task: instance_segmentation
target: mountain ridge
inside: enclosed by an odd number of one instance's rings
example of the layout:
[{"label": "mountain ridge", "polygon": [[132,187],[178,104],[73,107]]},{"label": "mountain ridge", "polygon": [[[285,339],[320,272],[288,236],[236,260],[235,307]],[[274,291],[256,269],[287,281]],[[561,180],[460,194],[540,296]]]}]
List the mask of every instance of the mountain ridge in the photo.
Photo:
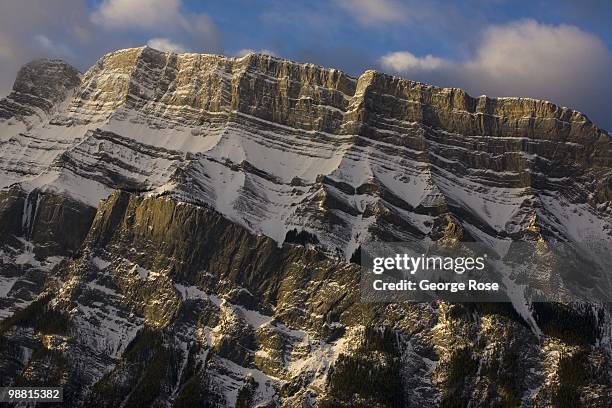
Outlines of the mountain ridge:
[{"label": "mountain ridge", "polygon": [[[356,82],[363,76],[383,77],[388,80],[405,82],[415,86],[422,86],[430,90],[448,93],[457,93],[468,101],[465,113],[487,113],[479,110],[487,106],[496,105],[496,102],[504,101],[533,103],[534,107],[541,105],[549,111],[558,112],[559,116],[579,119],[585,122],[595,124],[582,112],[572,108],[560,105],[548,100],[528,97],[510,96],[490,97],[486,95],[472,96],[462,89],[455,87],[441,87],[386,73],[382,71],[371,69],[366,70],[358,76],[352,76],[332,67],[326,67],[310,63],[305,63],[266,54],[250,53],[240,57],[227,56],[220,54],[194,53],[196,52],[177,53],[166,51],[158,51],[147,45],[140,47],[122,49],[110,52],[101,57],[91,68],[101,63],[105,59],[124,54],[135,52],[141,53],[147,50],[160,54],[179,56],[192,56],[207,57],[232,61],[238,61],[254,59],[266,59],[297,66],[313,68],[320,71],[336,72]],[[46,64],[52,65],[59,62],[77,72],[77,70],[61,59],[40,58],[23,65],[22,70],[33,64],[41,65]],[[607,133],[603,128],[597,130]]]},{"label": "mountain ridge", "polygon": [[[107,174],[77,197],[94,206],[116,186],[144,191],[165,190],[186,166],[197,174],[200,151],[223,149],[227,143],[237,146],[262,136],[233,141],[234,123],[257,127],[275,126],[279,132],[288,134],[282,139],[264,136],[264,156],[276,145],[283,149],[294,143],[294,154],[303,149],[321,148],[318,160],[327,170],[315,172],[306,161],[282,175],[277,168],[254,153],[254,145],[248,152],[218,151],[219,159],[232,161],[239,166],[244,162],[259,175],[281,184],[293,181],[314,185],[319,174],[324,174],[332,185],[346,154],[365,155],[359,143],[376,143],[403,138],[399,145],[408,143],[406,154],[423,162],[416,167],[440,166],[443,159],[452,168],[457,152],[448,157],[429,150],[431,143],[436,151],[449,139],[445,132],[464,136],[459,145],[481,146],[486,151],[467,154],[482,172],[487,161],[504,170],[517,172],[519,186],[529,187],[533,182],[535,167],[557,165],[590,169],[607,168],[612,162],[612,144],[606,134],[580,113],[545,102],[531,99],[504,99],[472,98],[464,91],[426,85],[367,70],[360,78],[353,78],[335,69],[322,69],[311,64],[298,64],[282,59],[251,54],[239,59],[205,54],[173,54],[142,47],[116,51],[105,55],[84,74],[79,84],[70,80],[71,92],[61,91],[64,106],[40,130],[52,134],[47,148],[35,133],[20,133],[20,126],[7,127],[5,146],[18,154],[7,165],[5,186],[20,180],[26,190],[59,183],[61,189],[65,185],[56,177],[73,179],[75,173],[71,168],[73,160],[97,160],[108,155],[103,151],[98,152],[92,143],[110,143],[113,149],[125,142],[115,127],[131,126],[158,136],[138,136],[139,146],[134,157],[151,158],[166,170],[156,174],[121,159],[103,169]],[[32,149],[32,177],[19,175],[20,157],[28,161],[28,149]],[[358,189],[369,176],[361,175],[359,180],[347,173],[349,189]],[[282,242],[285,232],[263,226],[261,231]],[[218,202],[218,187],[203,187],[202,195]],[[372,172],[351,158],[347,165],[360,171]],[[607,194],[605,183],[597,187],[594,200]],[[179,192],[188,201],[202,203],[199,197]],[[149,144],[163,155],[159,159],[151,156]],[[402,198],[413,206],[419,205],[418,199],[406,197]],[[422,199],[438,192],[424,188]],[[186,147],[176,148],[171,133]],[[433,139],[422,138],[428,133],[437,134]],[[423,182],[440,188],[429,179]],[[228,207],[220,202],[216,207]]]},{"label": "mountain ridge", "polygon": [[[478,102],[483,99],[492,102],[499,100],[531,101],[537,104],[542,104],[549,105],[553,111],[557,109],[571,112],[570,116],[584,117],[585,122],[593,123],[584,112],[578,110],[573,108],[557,104],[550,100],[529,97],[513,96],[502,96],[490,97],[485,94],[477,96],[473,96],[463,89],[458,87],[443,87],[409,79],[398,75],[390,74],[380,70],[374,69],[367,69],[357,76],[353,76],[344,72],[339,69],[306,62],[301,62],[278,56],[263,53],[251,52],[242,56],[227,56],[223,54],[214,54],[191,52],[184,52],[178,53],[170,51],[159,51],[152,47],[145,45],[145,46],[123,49],[111,52],[102,57],[102,58],[115,53],[138,49],[151,49],[158,52],[163,53],[179,55],[183,54],[219,57],[227,59],[233,59],[238,60],[252,56],[257,58],[262,57],[293,64],[305,66],[311,66],[321,70],[339,71],[357,82],[361,76],[368,74],[380,75],[387,77],[409,82],[413,84],[427,86],[439,90],[448,92],[451,91],[464,93],[467,99],[472,99],[472,106],[483,106]],[[478,113],[474,110],[468,110],[467,113]],[[606,129],[598,128],[607,133]],[[488,104],[485,101],[484,105]]]},{"label": "mountain ridge", "polygon": [[581,111],[572,108],[559,105],[549,100],[528,97],[514,96],[504,96],[490,97],[486,95],[474,96],[471,95],[461,88],[455,87],[442,87],[421,82],[373,69],[368,69],[358,76],[353,76],[333,67],[327,67],[310,63],[297,61],[267,54],[253,53],[249,53],[241,57],[233,57],[220,54],[192,53],[179,53],[158,51],[149,46],[138,47],[119,50],[107,54],[102,58],[118,52],[123,52],[138,49],[144,50],[149,49],[162,53],[178,55],[193,55],[219,57],[225,59],[241,60],[245,58],[261,58],[261,57],[287,63],[303,66],[313,67],[322,71],[336,71],[356,81],[363,76],[372,74],[375,76],[379,75],[395,80],[405,81],[412,84],[428,87],[437,91],[452,92],[457,92],[463,95],[471,102],[472,110],[465,110],[469,113],[480,113],[475,110],[479,107],[486,106],[491,103],[502,100],[517,101],[528,101],[533,102],[538,105],[542,104],[554,111],[558,109],[563,112],[562,115],[581,118],[586,122],[595,124]]},{"label": "mountain ridge", "polygon": [[[610,138],[580,113],[529,99],[496,100],[470,97],[463,91],[447,90],[369,71],[355,79],[337,70],[252,55],[238,59],[209,55],[164,53],[144,47],[108,53],[76,81],[69,68],[55,81],[40,84],[41,93],[58,88],[52,109],[40,109],[36,88],[0,103],[11,117],[0,121],[0,338],[0,378],[3,384],[50,384],[64,387],[67,406],[232,406],[349,407],[503,405],[549,406],[584,401],[586,405],[604,407],[611,391],[612,327],[606,305],[533,304],[526,294],[513,294],[508,304],[366,303],[360,300],[358,261],[361,245],[370,241],[417,243],[476,242],[501,255],[512,242],[596,242],[612,246],[612,153]],[[590,294],[610,293],[605,268],[591,273]],[[567,373],[567,366],[585,367],[578,378]]]}]

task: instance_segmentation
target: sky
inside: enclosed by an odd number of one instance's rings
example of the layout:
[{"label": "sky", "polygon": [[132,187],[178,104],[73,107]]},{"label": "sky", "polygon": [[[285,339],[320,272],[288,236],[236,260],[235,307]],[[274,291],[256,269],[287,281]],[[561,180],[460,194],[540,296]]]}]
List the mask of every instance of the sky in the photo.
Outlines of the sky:
[{"label": "sky", "polygon": [[99,58],[109,51],[147,44],[161,50],[216,53],[234,56],[255,52],[342,69],[355,76],[367,69],[374,69],[411,79],[438,85],[464,88],[473,95],[520,96],[544,99],[582,111],[601,127],[612,130],[612,2],[605,0],[557,1],[515,0],[414,1],[410,0],[214,0],[204,1],[180,0],[0,0],[0,95],[8,94],[20,65],[38,57],[61,58],[84,72]]}]

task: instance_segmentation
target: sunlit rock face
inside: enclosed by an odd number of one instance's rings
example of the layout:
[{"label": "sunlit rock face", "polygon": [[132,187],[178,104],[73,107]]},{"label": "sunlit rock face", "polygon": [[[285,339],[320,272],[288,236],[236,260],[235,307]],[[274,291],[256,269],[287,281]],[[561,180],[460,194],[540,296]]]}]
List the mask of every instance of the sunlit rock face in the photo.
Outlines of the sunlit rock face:
[{"label": "sunlit rock face", "polygon": [[360,244],[369,241],[477,241],[498,250],[514,240],[610,242],[612,159],[610,137],[581,113],[543,101],[521,98],[473,98],[460,89],[440,88],[370,71],[355,79],[340,71],[254,54],[237,59],[214,55],[165,53],[147,47],[116,51],[103,57],[83,75],[63,62],[44,60],[26,65],[18,74],[13,93],[0,102],[0,317],[0,378],[4,384],[63,384],[68,406],[290,406],[465,406],[543,406],[567,403],[605,407],[610,396],[610,314],[601,306],[532,305],[529,309],[519,298],[502,305],[366,304],[360,301],[358,256]]}]

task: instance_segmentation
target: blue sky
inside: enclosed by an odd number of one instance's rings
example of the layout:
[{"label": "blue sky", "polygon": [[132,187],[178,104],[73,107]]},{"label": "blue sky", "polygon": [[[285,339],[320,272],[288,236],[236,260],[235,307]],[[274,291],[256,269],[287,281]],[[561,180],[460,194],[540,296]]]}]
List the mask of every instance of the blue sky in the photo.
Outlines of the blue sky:
[{"label": "blue sky", "polygon": [[30,59],[40,57],[60,57],[84,71],[103,54],[114,49],[149,44],[161,49],[241,55],[249,50],[268,53],[281,57],[340,68],[354,75],[371,68],[438,85],[461,87],[476,95],[537,97],[582,110],[602,127],[612,129],[612,111],[607,101],[612,93],[612,83],[609,79],[612,62],[612,1],[532,1],[476,0],[453,1],[371,0],[323,0],[299,1],[255,0],[194,1],[188,0],[55,0],[51,3],[43,0],[7,0],[0,5],[0,94],[8,92],[18,67]]}]

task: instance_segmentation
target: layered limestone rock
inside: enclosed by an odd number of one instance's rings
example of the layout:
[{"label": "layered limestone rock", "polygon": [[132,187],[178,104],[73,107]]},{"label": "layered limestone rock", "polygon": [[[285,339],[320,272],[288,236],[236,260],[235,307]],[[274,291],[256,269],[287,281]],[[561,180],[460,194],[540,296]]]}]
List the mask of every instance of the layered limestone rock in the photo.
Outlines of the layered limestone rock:
[{"label": "layered limestone rock", "polygon": [[[231,58],[214,55],[163,53],[147,47],[110,52],[83,75],[55,60],[26,65],[16,82],[14,94],[0,103],[0,245],[0,378],[3,384],[63,384],[68,406],[330,406],[466,406],[545,406],[581,403],[602,408],[610,398],[610,315],[600,306],[528,304],[526,298],[499,305],[400,304],[364,304],[359,296],[359,247],[365,241],[478,242],[500,252],[512,241],[594,240],[610,244],[611,191],[610,138],[581,113],[546,102],[520,98],[473,98],[461,90],[435,87],[368,70],[357,79],[339,71],[260,55]],[[608,283],[594,276],[594,286],[605,289]]]},{"label": "layered limestone rock", "polygon": [[[435,87],[371,71],[353,79],[340,71],[253,54],[239,59],[212,55],[163,53],[147,47],[117,51],[105,56],[84,75],[69,105],[39,129],[17,134],[4,145],[3,166],[5,187],[18,181],[25,192],[37,188],[65,194],[92,207],[116,189],[171,195],[182,201],[210,206],[254,232],[265,234],[282,243],[290,230],[312,233],[323,250],[342,253],[348,259],[364,240],[382,238],[390,240],[422,239],[450,213],[462,218],[471,236],[492,236],[502,240],[521,235],[529,219],[537,216],[557,238],[577,240],[607,236],[608,223],[586,230],[563,227],[576,224],[588,225],[600,210],[609,215],[610,137],[578,112],[543,101],[517,98],[473,98],[458,89]],[[19,125],[5,126],[7,135],[19,130]],[[569,213],[564,209],[577,205],[581,208]]]}]

